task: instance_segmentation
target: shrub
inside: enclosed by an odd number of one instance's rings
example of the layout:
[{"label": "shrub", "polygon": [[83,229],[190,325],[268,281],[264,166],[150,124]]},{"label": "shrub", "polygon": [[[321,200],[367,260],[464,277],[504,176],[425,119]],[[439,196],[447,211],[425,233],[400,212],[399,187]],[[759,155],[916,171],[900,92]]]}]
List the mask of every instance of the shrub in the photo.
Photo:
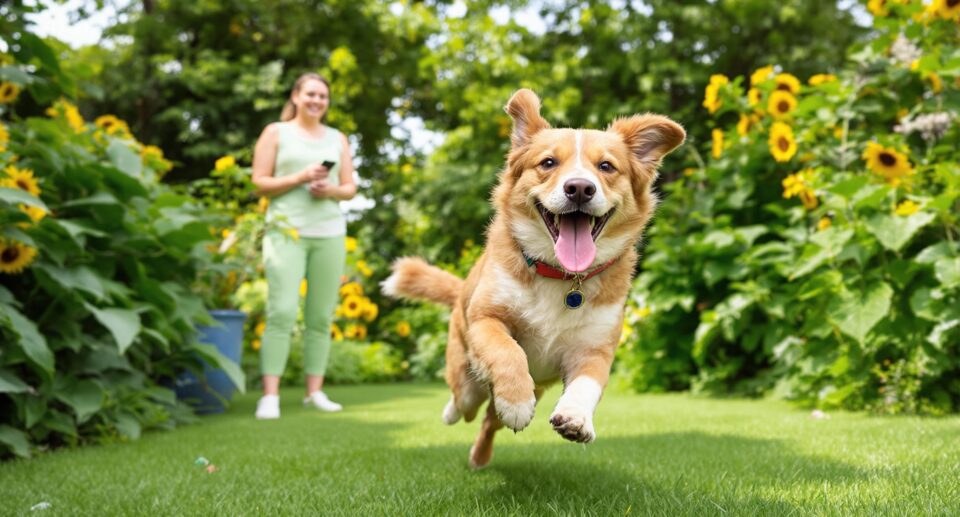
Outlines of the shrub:
[{"label": "shrub", "polygon": [[960,194],[960,131],[955,117],[960,103],[960,51],[956,14],[940,1],[926,7],[919,2],[886,2],[875,14],[875,36],[850,54],[851,65],[836,75],[814,75],[803,84],[790,74],[764,66],[749,78],[716,76],[707,88],[704,104],[717,124],[705,159],[689,144],[697,165],[663,188],[667,195],[651,231],[643,269],[631,297],[631,307],[641,312],[636,331],[620,351],[621,364],[635,388],[647,390],[689,388],[714,392],[774,393],[820,407],[869,408],[882,412],[942,412],[960,409],[960,258],[957,198]]}]

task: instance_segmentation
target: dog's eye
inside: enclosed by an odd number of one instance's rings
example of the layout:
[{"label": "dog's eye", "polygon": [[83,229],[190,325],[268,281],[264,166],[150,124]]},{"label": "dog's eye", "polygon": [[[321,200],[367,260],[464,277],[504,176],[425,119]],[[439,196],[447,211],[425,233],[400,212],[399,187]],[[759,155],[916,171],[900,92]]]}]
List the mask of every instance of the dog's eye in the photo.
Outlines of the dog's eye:
[{"label": "dog's eye", "polygon": [[557,161],[552,158],[545,158],[545,159],[541,161],[539,165],[541,168],[549,170],[557,166]]},{"label": "dog's eye", "polygon": [[615,172],[616,168],[608,161],[602,161],[598,166],[599,169],[604,172]]}]

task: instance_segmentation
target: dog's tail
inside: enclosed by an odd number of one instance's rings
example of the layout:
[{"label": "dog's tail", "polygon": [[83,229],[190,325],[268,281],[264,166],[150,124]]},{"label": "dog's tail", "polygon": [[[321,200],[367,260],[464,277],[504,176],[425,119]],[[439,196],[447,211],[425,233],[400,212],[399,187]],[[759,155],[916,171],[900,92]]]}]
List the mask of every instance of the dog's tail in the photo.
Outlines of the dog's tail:
[{"label": "dog's tail", "polygon": [[385,295],[396,298],[400,298],[431,301],[452,307],[461,291],[463,280],[452,274],[429,264],[419,257],[406,257],[396,260],[392,266],[393,273],[381,283],[381,290]]}]

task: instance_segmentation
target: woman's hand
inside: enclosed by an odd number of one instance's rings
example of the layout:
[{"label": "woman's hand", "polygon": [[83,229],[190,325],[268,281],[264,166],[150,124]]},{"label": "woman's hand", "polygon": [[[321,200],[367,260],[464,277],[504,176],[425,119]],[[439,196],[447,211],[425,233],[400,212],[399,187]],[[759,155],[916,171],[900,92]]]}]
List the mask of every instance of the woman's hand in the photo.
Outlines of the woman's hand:
[{"label": "woman's hand", "polygon": [[309,193],[315,198],[336,198],[337,186],[333,185],[326,181],[326,178],[310,182]]},{"label": "woman's hand", "polygon": [[320,163],[316,163],[307,167],[298,173],[299,183],[314,183],[318,181],[325,181],[329,174],[329,170]]}]

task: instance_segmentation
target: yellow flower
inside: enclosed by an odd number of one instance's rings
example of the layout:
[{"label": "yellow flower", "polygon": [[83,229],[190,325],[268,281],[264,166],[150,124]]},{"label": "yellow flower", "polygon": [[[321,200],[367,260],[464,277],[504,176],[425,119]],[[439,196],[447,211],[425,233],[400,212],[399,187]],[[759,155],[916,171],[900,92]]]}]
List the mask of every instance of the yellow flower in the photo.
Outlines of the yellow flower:
[{"label": "yellow flower", "polygon": [[886,4],[886,0],[868,0],[867,8],[873,16],[878,17],[885,17],[889,15],[889,10]]},{"label": "yellow flower", "polygon": [[0,81],[0,104],[12,103],[18,97],[20,90],[19,86],[13,83],[5,81]]},{"label": "yellow flower", "polygon": [[786,91],[780,90],[775,90],[771,95],[768,102],[767,109],[774,118],[781,119],[785,118],[796,108],[797,100],[793,95]]},{"label": "yellow flower", "polygon": [[844,131],[843,126],[839,126],[834,127],[833,130],[833,136],[838,139],[842,139]]},{"label": "yellow flower", "polygon": [[759,121],[759,117],[755,115],[751,115],[741,114],[739,120],[737,124],[737,132],[740,137],[746,137],[751,129],[754,128]]},{"label": "yellow flower", "polygon": [[396,326],[396,332],[398,336],[404,338],[410,335],[412,330],[410,324],[406,321],[399,321]]},{"label": "yellow flower", "polygon": [[20,169],[13,165],[9,165],[4,171],[9,179],[6,186],[23,190],[38,198],[41,192],[36,179],[33,174],[32,170],[28,169]]},{"label": "yellow flower", "polygon": [[715,74],[710,77],[710,82],[706,88],[704,100],[702,105],[712,114],[716,112],[721,107],[722,102],[719,98],[719,92],[721,87],[729,83],[729,79],[725,76],[721,74]]},{"label": "yellow flower", "polygon": [[[413,165],[409,163],[406,163],[402,165],[400,170],[402,174],[407,175],[411,173],[414,169]],[[507,135],[502,136],[509,136],[510,127],[509,126],[510,122],[507,118],[507,128],[508,132]]]},{"label": "yellow flower", "polygon": [[800,82],[798,78],[788,73],[782,73],[775,76],[776,90],[785,91],[793,95],[797,95],[800,90]]},{"label": "yellow flower", "polygon": [[931,5],[941,17],[947,19],[951,19],[956,21],[960,21],[960,3],[955,0],[935,0]]},{"label": "yellow flower", "polygon": [[765,82],[773,75],[774,71],[774,66],[766,66],[758,69],[751,74],[750,81],[750,86],[755,87]]},{"label": "yellow flower", "polygon": [[357,239],[353,237],[345,237],[345,248],[347,252],[354,252],[357,248]]},{"label": "yellow flower", "polygon": [[350,324],[346,326],[344,332],[343,330],[343,335],[348,339],[355,339],[358,335],[358,325],[354,324]]},{"label": "yellow flower", "polygon": [[261,337],[265,329],[265,322],[262,320],[258,322],[258,323],[255,327],[254,332],[256,336]]},{"label": "yellow flower", "polygon": [[363,276],[368,277],[372,276],[373,272],[367,265],[366,261],[362,260],[358,260],[356,263],[356,268]]},{"label": "yellow flower", "polygon": [[898,152],[893,147],[887,148],[876,142],[870,141],[867,145],[862,155],[869,169],[876,174],[883,177],[888,183],[894,186],[900,185],[904,178],[912,174],[913,170],[909,160],[906,155]]},{"label": "yellow flower", "polygon": [[269,198],[265,197],[261,197],[258,203],[258,211],[261,213],[265,213],[270,203]]},{"label": "yellow flower", "polygon": [[306,296],[308,285],[307,279],[303,279],[300,284],[299,291],[300,298]]},{"label": "yellow flower", "polygon": [[118,136],[122,138],[131,138],[132,136],[127,123],[113,115],[104,115],[99,117],[95,121],[95,125],[101,128],[109,135]]},{"label": "yellow flower", "polygon": [[942,92],[943,88],[942,80],[940,79],[939,75],[933,72],[928,72],[924,74],[924,78],[930,81],[931,85],[931,89],[933,93],[938,94]]},{"label": "yellow flower", "polygon": [[682,173],[683,171],[684,176],[691,176],[695,173],[697,169],[692,167],[688,167],[688,168],[683,169]]},{"label": "yellow flower", "polygon": [[296,241],[299,240],[300,236],[298,231],[294,228],[289,228],[287,229],[286,230],[286,234],[292,239]]},{"label": "yellow flower", "polygon": [[343,340],[344,336],[343,332],[336,323],[332,323],[330,331],[332,340],[338,342]]},{"label": "yellow flower", "polygon": [[755,88],[750,88],[747,93],[749,106],[754,107],[760,104],[761,100],[761,93],[759,89]]},{"label": "yellow flower", "polygon": [[343,317],[343,305],[339,303],[336,307],[335,312],[335,318],[339,319]]},{"label": "yellow flower", "polygon": [[351,295],[361,296],[363,292],[362,286],[356,282],[349,282],[340,287],[339,291],[340,297],[345,297]]},{"label": "yellow flower", "polygon": [[7,144],[9,143],[9,132],[6,126],[0,121],[0,152],[4,152],[7,148]]},{"label": "yellow flower", "polygon": [[86,125],[84,120],[77,107],[63,98],[61,98],[45,111],[47,115],[53,118],[62,117],[74,131],[76,133],[81,133],[86,130]]},{"label": "yellow flower", "polygon": [[807,169],[790,175],[781,182],[784,190],[783,197],[787,199],[794,197],[799,197],[806,209],[810,210],[814,208],[818,205],[818,201],[812,189],[808,186],[808,182],[812,179],[813,173],[811,169]]},{"label": "yellow flower", "polygon": [[236,162],[233,156],[228,155],[220,158],[215,162],[215,171],[221,172],[232,167],[236,165]]},{"label": "yellow flower", "polygon": [[0,273],[13,274],[19,274],[28,266],[32,263],[37,253],[37,249],[15,241],[0,240]]},{"label": "yellow flower", "polygon": [[787,162],[797,153],[797,146],[792,128],[788,125],[782,122],[774,122],[771,128],[768,143],[771,154],[777,162]]},{"label": "yellow flower", "polygon": [[719,159],[722,155],[724,143],[724,135],[722,130],[718,129],[712,129],[712,155],[714,159]]},{"label": "yellow flower", "polygon": [[822,217],[818,222],[817,227],[819,231],[823,231],[832,226],[832,222],[830,218],[826,217]]},{"label": "yellow flower", "polygon": [[[29,216],[34,223],[38,222],[47,215],[47,211],[40,207],[32,206],[20,205],[20,209]],[[24,226],[26,223],[20,225]]]},{"label": "yellow flower", "polygon": [[344,299],[343,306],[343,313],[344,317],[353,319],[361,316],[365,299],[357,295],[349,295]]},{"label": "yellow flower", "polygon": [[834,82],[837,80],[836,76],[832,74],[817,74],[809,77],[808,84],[811,86],[818,86],[825,83]]},{"label": "yellow flower", "polygon": [[378,307],[375,303],[369,302],[364,305],[363,311],[363,317],[367,322],[371,322],[377,318],[378,314]]},{"label": "yellow flower", "polygon": [[367,335],[367,328],[365,325],[359,324],[357,325],[356,326],[356,338],[360,340],[366,339]]},{"label": "yellow flower", "polygon": [[258,351],[261,347],[261,340],[259,339],[253,339],[251,343],[251,347],[254,351]]},{"label": "yellow flower", "polygon": [[914,214],[919,210],[919,206],[914,201],[910,200],[906,200],[897,205],[895,211],[896,215],[904,216],[908,216]]}]

